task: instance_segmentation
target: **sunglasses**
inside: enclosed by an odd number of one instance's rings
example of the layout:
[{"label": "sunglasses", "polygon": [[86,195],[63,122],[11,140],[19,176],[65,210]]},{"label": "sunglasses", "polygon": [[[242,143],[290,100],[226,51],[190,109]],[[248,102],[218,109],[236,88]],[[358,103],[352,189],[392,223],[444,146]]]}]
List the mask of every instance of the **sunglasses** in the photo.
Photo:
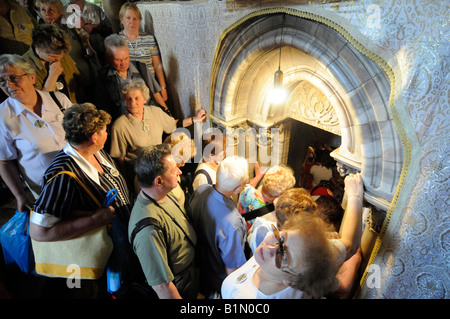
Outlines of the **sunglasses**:
[{"label": "sunglasses", "polygon": [[4,86],[8,83],[6,82],[11,82],[15,84],[16,84],[21,80],[23,76],[30,75],[27,73],[23,73],[25,74],[17,75],[9,75],[5,77],[1,78],[0,79],[0,86]]},{"label": "sunglasses", "polygon": [[272,224],[273,233],[277,241],[278,241],[277,245],[275,262],[277,268],[282,269],[283,265],[289,265],[289,258],[285,244],[285,239],[280,234],[279,230],[273,225]]}]

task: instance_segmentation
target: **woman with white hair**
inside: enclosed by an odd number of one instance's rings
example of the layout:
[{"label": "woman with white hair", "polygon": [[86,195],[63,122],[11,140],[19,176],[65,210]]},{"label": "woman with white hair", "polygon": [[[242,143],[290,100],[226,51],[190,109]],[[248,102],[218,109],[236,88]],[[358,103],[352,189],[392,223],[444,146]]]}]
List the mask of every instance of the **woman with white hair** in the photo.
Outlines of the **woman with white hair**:
[{"label": "woman with white hair", "polygon": [[17,200],[17,209],[22,212],[32,208],[33,199],[28,199],[24,190],[24,183],[28,186],[35,198],[40,194],[42,177],[47,167],[51,162],[53,158],[65,145],[65,134],[62,126],[63,110],[70,107],[72,103],[65,95],[59,92],[46,92],[35,89],[36,78],[35,70],[31,64],[18,55],[5,54],[0,56],[0,87],[8,97],[0,106],[0,155],[0,175]]},{"label": "woman with white hair", "polygon": [[[110,155],[117,160],[122,173],[126,177],[128,186],[131,194],[134,187],[134,181],[135,177],[134,168],[134,163],[143,147],[154,145],[161,144],[163,132],[169,134],[173,132],[177,127],[177,120],[166,114],[160,107],[144,105],[150,99],[150,92],[144,81],[139,79],[127,81],[121,90],[125,100],[127,111],[114,122],[111,131],[111,148]],[[182,121],[182,127],[192,125],[194,121],[202,121],[205,117],[205,110],[200,110],[195,117],[190,117]]]}]

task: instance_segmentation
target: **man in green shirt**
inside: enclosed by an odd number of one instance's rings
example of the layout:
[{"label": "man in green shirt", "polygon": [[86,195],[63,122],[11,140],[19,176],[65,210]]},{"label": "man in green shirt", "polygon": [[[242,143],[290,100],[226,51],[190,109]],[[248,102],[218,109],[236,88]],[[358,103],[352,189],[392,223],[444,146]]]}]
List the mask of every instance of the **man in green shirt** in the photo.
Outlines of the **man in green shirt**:
[{"label": "man in green shirt", "polygon": [[138,257],[148,284],[152,287],[160,299],[173,298],[185,298],[196,299],[198,290],[198,274],[194,265],[195,251],[195,246],[197,239],[195,232],[188,219],[184,207],[180,206],[171,192],[177,185],[178,177],[181,173],[172,155],[170,146],[166,144],[161,144],[144,149],[136,162],[135,170],[141,190],[137,197],[130,219],[128,232],[134,251]]}]

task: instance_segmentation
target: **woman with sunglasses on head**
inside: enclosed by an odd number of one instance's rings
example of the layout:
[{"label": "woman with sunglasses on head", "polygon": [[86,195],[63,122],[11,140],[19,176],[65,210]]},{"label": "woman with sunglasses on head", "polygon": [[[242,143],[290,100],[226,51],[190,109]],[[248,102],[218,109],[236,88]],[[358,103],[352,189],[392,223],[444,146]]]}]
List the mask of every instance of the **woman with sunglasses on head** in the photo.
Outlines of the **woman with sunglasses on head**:
[{"label": "woman with sunglasses on head", "polygon": [[[288,220],[283,228],[279,230],[274,226],[273,234],[264,240],[256,250],[253,257],[243,266],[225,279],[222,286],[222,298],[227,299],[300,299],[321,298],[327,293],[335,290],[339,287],[339,283],[335,276],[340,266],[338,261],[334,258],[334,246],[330,245],[327,239],[319,221],[314,217],[308,214],[301,214]],[[342,251],[338,252],[342,257]]]},{"label": "woman with sunglasses on head", "polygon": [[62,110],[72,106],[71,102],[63,93],[55,92],[54,98],[47,92],[40,91],[35,89],[35,71],[32,65],[18,55],[5,54],[0,56],[0,87],[8,97],[0,106],[0,152],[0,175],[17,200],[17,209],[22,212],[32,207],[33,199],[28,199],[24,191],[24,183],[28,186],[35,198],[40,194],[42,178],[45,170],[55,155],[65,146],[65,135],[62,125],[63,114],[56,101],[60,102]]},{"label": "woman with sunglasses on head", "polygon": [[[363,192],[362,181],[360,174],[348,176],[345,181],[348,201],[345,218],[341,226],[339,239],[330,239],[327,235],[325,225],[321,219],[312,213],[297,213],[290,216],[282,225],[280,229],[273,225],[273,233],[265,239],[256,249],[252,258],[243,266],[229,275],[222,284],[222,298],[227,299],[293,299],[320,298],[347,289],[344,285],[348,285],[348,277],[353,278],[359,264],[357,258],[353,258],[354,251],[359,247],[361,238],[362,210],[362,196]],[[353,270],[346,273],[344,278],[340,277],[338,273],[348,256],[352,256],[348,261],[352,263]],[[283,194],[278,200],[283,200]],[[292,209],[296,209],[292,202]]]}]

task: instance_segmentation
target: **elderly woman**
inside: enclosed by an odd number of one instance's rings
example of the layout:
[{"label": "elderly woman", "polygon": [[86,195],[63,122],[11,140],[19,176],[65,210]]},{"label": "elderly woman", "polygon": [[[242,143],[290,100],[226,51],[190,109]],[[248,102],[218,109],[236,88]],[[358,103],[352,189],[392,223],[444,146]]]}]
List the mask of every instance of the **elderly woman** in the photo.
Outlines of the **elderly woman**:
[{"label": "elderly woman", "polygon": [[69,55],[71,47],[68,37],[64,32],[55,25],[47,24],[43,24],[34,28],[32,34],[32,44],[29,50],[22,57],[32,64],[36,71],[36,88],[45,91],[59,91],[66,94],[74,104],[80,97],[81,92],[78,83],[79,71],[73,60]]},{"label": "elderly woman", "polygon": [[64,6],[60,0],[36,0],[36,6],[40,13],[41,17],[41,23],[53,24],[62,30],[68,37],[71,48],[69,54],[75,63],[80,73],[78,83],[82,86],[84,94],[83,99],[87,100],[90,95],[94,92],[95,79],[98,71],[101,67],[97,54],[91,45],[88,32],[81,28],[70,27],[66,24],[62,24],[62,20],[64,11]]},{"label": "elderly woman", "polygon": [[[285,207],[298,212],[285,220],[280,229],[273,225],[273,232],[256,249],[253,257],[243,266],[234,272],[225,279],[222,286],[222,295],[223,299],[240,298],[263,299],[290,299],[321,298],[340,289],[342,279],[338,275],[339,270],[348,256],[352,255],[360,245],[361,237],[362,209],[362,197],[363,191],[361,175],[357,174],[346,177],[346,190],[351,201],[347,207],[346,212],[347,219],[342,225],[339,239],[330,239],[327,235],[323,222],[311,213],[302,213],[301,204],[291,200],[287,201]],[[276,209],[279,209],[279,202],[284,202],[284,193],[276,202]]]},{"label": "elderly woman", "polygon": [[17,209],[22,212],[31,208],[34,200],[28,199],[24,191],[24,183],[28,186],[34,196],[38,196],[41,190],[42,176],[55,155],[63,148],[66,142],[62,125],[63,115],[62,111],[73,104],[63,93],[55,92],[53,98],[50,93],[36,90],[34,86],[36,80],[34,67],[18,55],[5,54],[0,56],[0,87],[8,97],[0,106],[0,153],[0,175],[17,200]]},{"label": "elderly woman", "polygon": [[[123,223],[128,223],[131,210],[131,206],[125,181],[117,169],[112,159],[103,149],[107,136],[106,127],[111,119],[110,115],[103,111],[98,111],[93,104],[86,103],[84,104],[75,104],[64,113],[63,127],[66,133],[67,144],[55,157],[44,174],[43,189],[35,204],[30,225],[30,235],[33,240],[39,242],[52,242],[69,240],[108,224],[117,216]],[[94,198],[101,204],[111,189],[117,189],[117,195],[113,202],[107,207],[99,207]],[[72,172],[86,188],[81,185],[71,174]],[[80,264],[74,260],[73,264]],[[88,190],[93,196],[89,195]]]},{"label": "elderly woman", "polygon": [[123,30],[118,33],[126,38],[129,50],[130,60],[133,61],[137,61],[145,63],[153,76],[155,76],[161,88],[161,94],[165,102],[168,98],[166,81],[159,50],[155,37],[152,35],[141,32],[139,30],[142,19],[141,13],[136,3],[130,2],[126,2],[121,6],[119,13],[119,17]]},{"label": "elderly woman", "polygon": [[[144,105],[150,96],[149,90],[143,80],[129,80],[122,89],[125,100],[127,109],[126,113],[119,117],[114,123],[111,130],[111,156],[118,160],[119,166],[126,177],[130,190],[134,183],[135,176],[134,171],[134,163],[142,148],[151,145],[161,144],[163,132],[169,134],[177,128],[177,120],[169,116],[160,107]],[[205,117],[205,110],[200,110],[195,117],[183,119],[181,124],[184,127],[191,125],[196,121],[202,121]]]}]

